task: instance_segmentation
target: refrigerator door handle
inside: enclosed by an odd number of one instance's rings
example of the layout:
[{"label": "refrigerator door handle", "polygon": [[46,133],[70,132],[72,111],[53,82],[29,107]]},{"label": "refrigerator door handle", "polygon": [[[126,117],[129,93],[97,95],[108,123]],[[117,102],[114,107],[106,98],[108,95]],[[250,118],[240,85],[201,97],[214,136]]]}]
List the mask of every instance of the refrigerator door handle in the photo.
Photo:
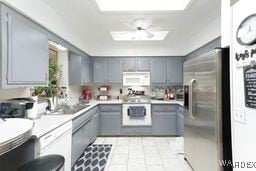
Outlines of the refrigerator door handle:
[{"label": "refrigerator door handle", "polygon": [[193,97],[194,91],[194,85],[196,81],[195,79],[191,79],[189,83],[189,115],[191,119],[194,119],[194,114],[193,116],[194,108],[194,102],[192,101],[194,101]]}]

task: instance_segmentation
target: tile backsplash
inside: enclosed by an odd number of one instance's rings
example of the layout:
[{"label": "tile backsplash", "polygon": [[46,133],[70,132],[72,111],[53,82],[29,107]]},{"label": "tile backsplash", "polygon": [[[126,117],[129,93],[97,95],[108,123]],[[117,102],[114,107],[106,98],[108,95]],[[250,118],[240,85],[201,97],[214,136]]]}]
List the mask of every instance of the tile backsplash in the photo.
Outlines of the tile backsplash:
[{"label": "tile backsplash", "polygon": [[0,100],[4,100],[12,98],[21,97],[29,97],[30,95],[30,88],[16,88],[14,89],[0,89]]}]

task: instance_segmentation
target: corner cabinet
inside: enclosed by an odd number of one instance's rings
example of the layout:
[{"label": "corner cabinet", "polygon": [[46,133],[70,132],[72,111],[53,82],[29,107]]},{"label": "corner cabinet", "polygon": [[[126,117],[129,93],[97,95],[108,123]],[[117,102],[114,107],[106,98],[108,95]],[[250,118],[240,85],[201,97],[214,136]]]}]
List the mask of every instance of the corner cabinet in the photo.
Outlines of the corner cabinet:
[{"label": "corner cabinet", "polygon": [[183,84],[183,57],[168,57],[167,60],[167,82],[170,84]]},{"label": "corner cabinet", "polygon": [[81,56],[76,54],[72,52],[70,52],[69,55],[69,85],[83,85],[90,84],[91,82],[91,58],[88,56]]},{"label": "corner cabinet", "polygon": [[40,30],[39,26],[35,24],[31,21],[3,4],[1,4],[1,67],[1,88],[11,88],[29,86],[47,86],[48,82],[49,51],[48,44],[48,39],[47,35]]}]

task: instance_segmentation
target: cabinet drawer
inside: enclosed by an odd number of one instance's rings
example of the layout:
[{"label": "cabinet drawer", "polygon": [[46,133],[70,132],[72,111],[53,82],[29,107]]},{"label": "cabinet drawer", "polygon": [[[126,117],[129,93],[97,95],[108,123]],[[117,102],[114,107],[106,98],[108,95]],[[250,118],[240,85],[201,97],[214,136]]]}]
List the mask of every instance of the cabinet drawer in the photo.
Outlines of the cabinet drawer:
[{"label": "cabinet drawer", "polygon": [[122,127],[122,134],[127,135],[151,135],[152,133],[152,127]]},{"label": "cabinet drawer", "polygon": [[104,112],[121,112],[121,105],[101,105],[100,108],[101,111]]},{"label": "cabinet drawer", "polygon": [[152,109],[153,113],[156,112],[173,112],[174,111],[175,112],[177,108],[177,105],[171,105],[167,104],[169,105],[164,104],[162,105],[152,105]]},{"label": "cabinet drawer", "polygon": [[76,118],[74,119],[73,120],[72,125],[73,123],[73,128],[72,128],[74,132],[81,124],[82,124],[86,121],[92,118],[93,115],[97,113],[97,108],[94,108],[92,109],[88,111],[87,111]]}]

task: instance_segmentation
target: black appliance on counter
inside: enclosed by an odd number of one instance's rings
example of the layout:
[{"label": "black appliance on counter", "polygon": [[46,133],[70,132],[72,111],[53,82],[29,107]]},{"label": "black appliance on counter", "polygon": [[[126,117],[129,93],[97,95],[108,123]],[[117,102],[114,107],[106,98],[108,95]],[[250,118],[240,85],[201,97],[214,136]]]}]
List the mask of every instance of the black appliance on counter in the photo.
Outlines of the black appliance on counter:
[{"label": "black appliance on counter", "polygon": [[15,98],[4,101],[0,101],[0,117],[3,118],[26,118],[28,109],[29,110],[32,109],[35,101],[33,99],[29,98]]}]

